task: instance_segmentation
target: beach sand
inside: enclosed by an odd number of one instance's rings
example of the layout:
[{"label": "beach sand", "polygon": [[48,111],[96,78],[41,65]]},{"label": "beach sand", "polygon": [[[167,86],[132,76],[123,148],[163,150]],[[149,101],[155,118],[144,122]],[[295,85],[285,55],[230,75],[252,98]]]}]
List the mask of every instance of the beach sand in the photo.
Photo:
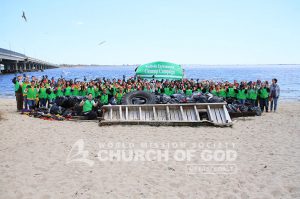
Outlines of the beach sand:
[{"label": "beach sand", "polygon": [[[15,198],[37,198],[41,199],[54,198],[243,198],[300,198],[300,102],[279,102],[279,113],[263,113],[263,117],[256,117],[242,118],[235,120],[232,128],[204,127],[161,127],[139,126],[121,126],[99,127],[97,122],[47,121],[18,114],[16,110],[15,100],[1,99],[0,104],[1,119],[0,124],[0,198],[6,199]],[[171,159],[167,161],[108,161],[100,162],[97,158],[100,143],[107,143],[109,142],[140,143],[144,142],[159,143],[234,143],[238,159],[228,163],[236,165],[236,173],[230,174],[219,174],[189,173],[187,169],[187,164],[220,164],[229,162],[205,162],[198,156],[190,162]],[[85,150],[89,150],[89,158],[95,162],[93,166],[80,162],[67,163],[66,160],[73,145],[79,138],[85,142]]]}]

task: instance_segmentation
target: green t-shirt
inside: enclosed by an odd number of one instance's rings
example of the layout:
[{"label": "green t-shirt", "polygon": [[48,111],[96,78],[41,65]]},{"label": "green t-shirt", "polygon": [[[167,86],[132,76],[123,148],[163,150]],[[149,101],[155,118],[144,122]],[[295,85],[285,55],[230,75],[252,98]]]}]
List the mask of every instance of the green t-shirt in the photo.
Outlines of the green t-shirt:
[{"label": "green t-shirt", "polygon": [[62,89],[59,85],[59,87],[57,87],[57,91],[56,96],[59,97],[63,96],[64,95],[62,91]]},{"label": "green t-shirt", "polygon": [[191,96],[193,92],[191,89],[187,89],[186,92],[186,96]]},{"label": "green t-shirt", "polygon": [[235,89],[233,88],[228,88],[227,97],[231,97],[232,98],[236,97]]},{"label": "green t-shirt", "polygon": [[78,87],[75,86],[73,89],[72,95],[75,96],[79,96],[79,91]]},{"label": "green t-shirt", "polygon": [[52,88],[50,88],[50,94],[48,94],[48,99],[50,99],[51,100],[56,98],[56,96]]},{"label": "green t-shirt", "polygon": [[218,94],[219,97],[226,97],[226,93],[225,89],[220,89],[219,93]]},{"label": "green t-shirt", "polygon": [[37,95],[37,90],[34,86],[34,88],[31,87],[27,89],[27,99],[31,100],[35,100]]},{"label": "green t-shirt", "polygon": [[73,89],[69,86],[65,88],[65,92],[64,95],[67,96],[71,96],[72,95],[72,91],[70,90]]},{"label": "green t-shirt", "polygon": [[119,104],[120,104],[122,100],[122,98],[124,94],[122,93],[117,93],[116,96],[118,105]]},{"label": "green t-shirt", "polygon": [[14,86],[15,92],[18,92],[20,88],[21,85],[20,85],[19,81],[17,81]]},{"label": "green t-shirt", "polygon": [[102,94],[100,98],[101,105],[102,104],[104,105],[108,104],[108,94]]},{"label": "green t-shirt", "polygon": [[256,100],[257,98],[257,91],[254,89],[249,89],[247,94],[247,98],[252,100]]},{"label": "green t-shirt", "polygon": [[246,99],[247,96],[246,91],[245,89],[239,89],[237,95],[237,99]]},{"label": "green t-shirt", "polygon": [[95,104],[94,100],[89,101],[91,100],[86,100],[84,103],[83,108],[83,112],[88,112],[92,110],[93,109],[93,105]]},{"label": "green t-shirt", "polygon": [[26,95],[25,90],[26,89],[28,85],[31,85],[28,83],[23,83],[22,86],[22,92],[24,96]]},{"label": "green t-shirt", "polygon": [[40,99],[46,99],[47,97],[46,88],[45,87],[41,87],[39,91],[39,95],[38,95]]},{"label": "green t-shirt", "polygon": [[87,92],[88,94],[91,93],[94,99],[95,97],[95,91],[94,87],[88,87]]},{"label": "green t-shirt", "polygon": [[262,88],[261,90],[260,88],[260,92],[259,97],[263,99],[264,99],[268,98],[269,94],[266,88]]}]

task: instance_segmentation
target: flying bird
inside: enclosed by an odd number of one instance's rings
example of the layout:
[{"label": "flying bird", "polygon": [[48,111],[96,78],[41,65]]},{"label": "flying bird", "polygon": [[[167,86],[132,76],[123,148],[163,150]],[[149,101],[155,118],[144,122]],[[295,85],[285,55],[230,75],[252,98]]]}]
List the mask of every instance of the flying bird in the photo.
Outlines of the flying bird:
[{"label": "flying bird", "polygon": [[25,12],[23,10],[22,19],[23,17],[26,23],[27,21],[27,19],[25,15]]},{"label": "flying bird", "polygon": [[107,42],[105,41],[103,41],[98,44],[99,46]]}]

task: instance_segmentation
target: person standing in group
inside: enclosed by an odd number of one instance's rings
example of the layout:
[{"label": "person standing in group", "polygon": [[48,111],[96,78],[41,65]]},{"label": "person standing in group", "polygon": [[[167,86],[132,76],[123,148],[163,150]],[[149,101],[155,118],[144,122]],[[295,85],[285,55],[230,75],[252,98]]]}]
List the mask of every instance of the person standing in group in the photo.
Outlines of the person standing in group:
[{"label": "person standing in group", "polygon": [[270,103],[271,103],[270,107],[270,111],[273,111],[273,107],[274,108],[274,112],[276,112],[277,108],[278,99],[280,95],[280,88],[278,84],[277,85],[277,80],[275,77],[273,80],[272,78],[272,83],[270,87]]},{"label": "person standing in group", "polygon": [[249,83],[250,87],[248,89],[247,95],[247,99],[252,105],[253,106],[257,105],[256,104],[257,98],[257,90],[253,83],[251,82]]},{"label": "person standing in group", "polygon": [[46,106],[48,96],[47,95],[46,88],[43,82],[42,82],[38,91],[39,105],[41,107],[45,108]]},{"label": "person standing in group", "polygon": [[36,103],[36,98],[38,94],[37,89],[35,85],[35,81],[32,80],[31,83],[31,85],[27,86],[26,90],[25,88],[25,92],[27,95],[27,100],[29,107],[30,110],[34,109],[36,104],[35,101]]},{"label": "person standing in group", "polygon": [[22,81],[22,76],[21,75],[17,76],[17,77],[13,79],[13,83],[15,84],[14,87],[15,93],[17,104],[17,111],[21,111],[23,108],[23,100],[22,85],[23,84]]},{"label": "person standing in group", "polygon": [[27,110],[28,108],[27,98],[27,94],[25,93],[25,89],[26,89],[29,84],[30,86],[30,83],[29,76],[27,76],[26,75],[25,80],[22,85],[22,91],[23,97],[24,109]]},{"label": "person standing in group", "polygon": [[258,90],[259,100],[260,107],[262,112],[263,112],[265,108],[266,112],[268,112],[268,101],[270,89],[268,87],[267,88],[265,83],[264,83],[260,86],[262,87]]}]

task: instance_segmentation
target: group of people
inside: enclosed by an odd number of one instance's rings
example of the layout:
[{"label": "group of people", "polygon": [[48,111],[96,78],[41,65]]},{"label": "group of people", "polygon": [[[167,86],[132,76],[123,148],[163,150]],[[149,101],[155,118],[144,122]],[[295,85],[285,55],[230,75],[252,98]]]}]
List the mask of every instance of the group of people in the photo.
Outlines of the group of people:
[{"label": "group of people", "polygon": [[100,105],[107,105],[113,96],[120,105],[123,95],[132,91],[141,91],[152,92],[156,94],[164,94],[170,96],[173,94],[184,94],[188,97],[192,96],[194,92],[210,93],[216,96],[224,98],[224,100],[231,99],[236,99],[243,105],[246,101],[256,106],[260,106],[261,110],[268,112],[270,107],[270,111],[276,111],[278,99],[280,95],[280,88],[275,77],[271,82],[258,80],[256,81],[227,82],[217,82],[210,80],[188,79],[178,80],[149,80],[137,78],[121,79],[110,79],[100,78],[89,81],[85,81],[69,80],[62,78],[55,79],[55,78],[48,79],[46,75],[40,79],[33,77],[19,75],[13,80],[14,84],[18,110],[27,109],[33,109],[36,107],[50,107],[52,103],[57,97],[66,96],[83,96],[88,97],[79,105],[83,106],[83,111],[88,112],[94,106],[99,105],[93,100],[98,98]]}]

